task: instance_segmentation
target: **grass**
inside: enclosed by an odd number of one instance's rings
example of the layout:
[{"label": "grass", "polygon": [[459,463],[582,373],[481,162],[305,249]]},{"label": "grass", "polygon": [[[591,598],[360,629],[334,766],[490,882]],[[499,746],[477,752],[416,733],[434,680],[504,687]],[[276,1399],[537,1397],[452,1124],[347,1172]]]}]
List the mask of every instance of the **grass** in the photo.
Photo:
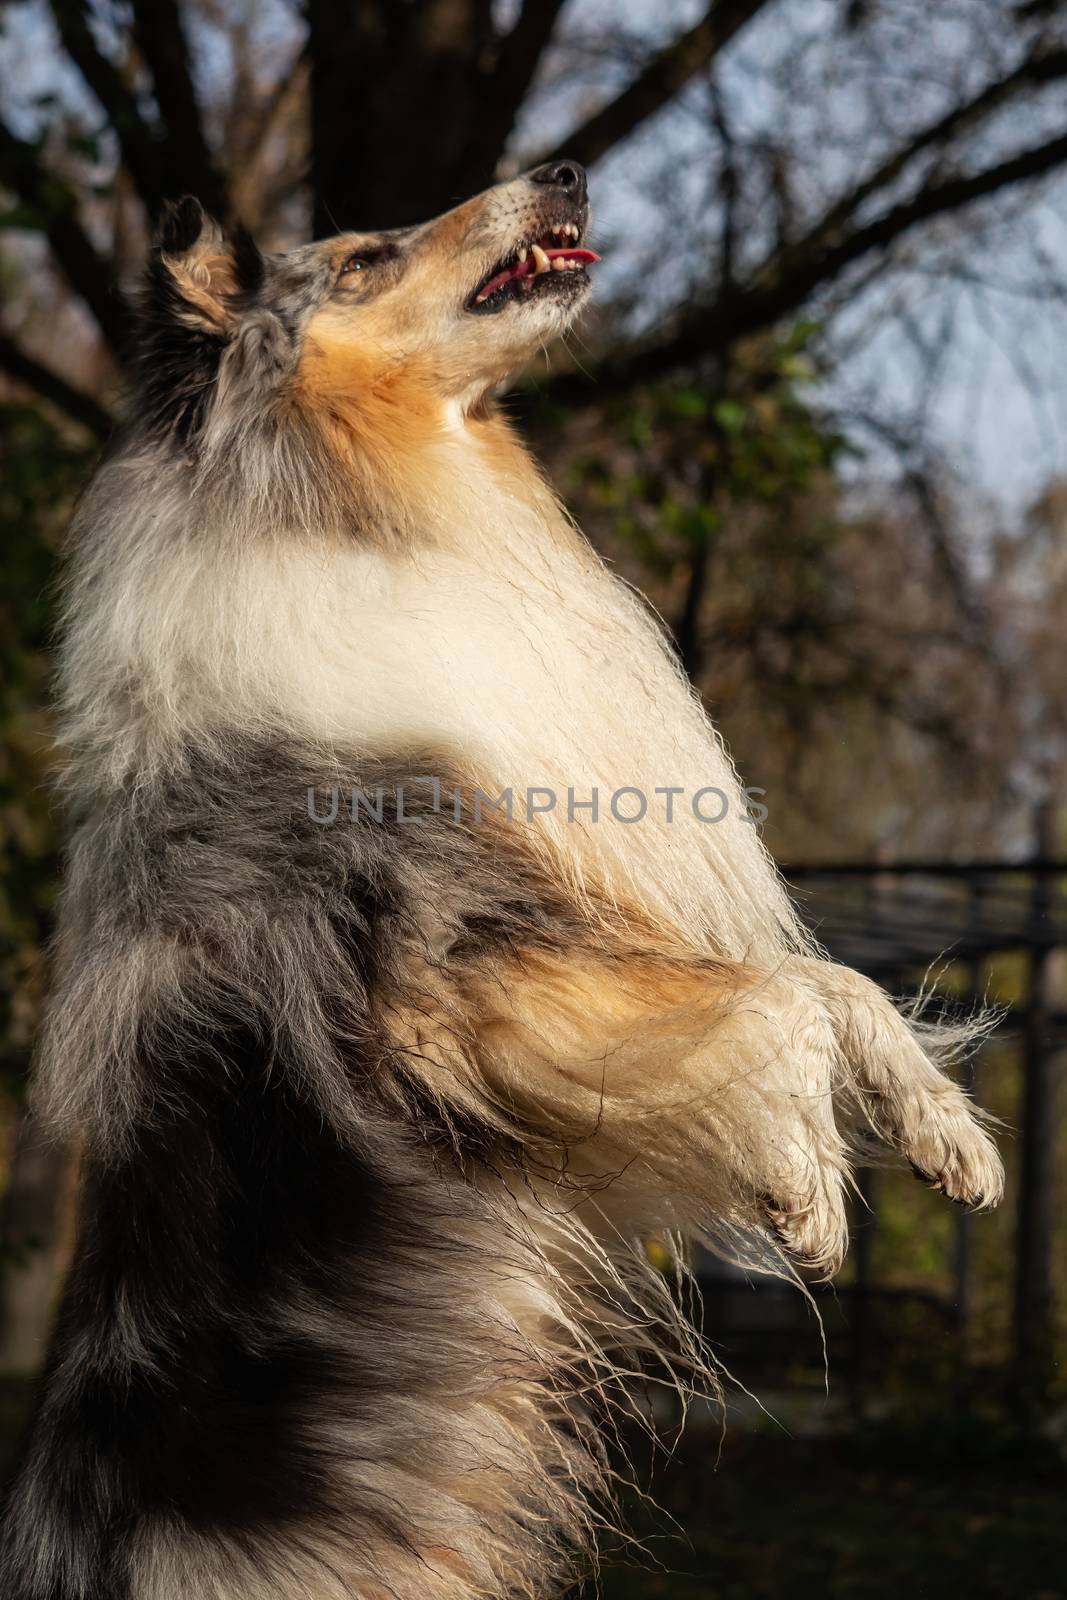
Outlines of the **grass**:
[{"label": "grass", "polygon": [[771,1435],[728,1442],[717,1470],[709,1457],[687,1450],[667,1468],[656,1496],[681,1526],[682,1537],[668,1537],[663,1520],[640,1514],[641,1532],[653,1532],[652,1550],[665,1571],[608,1571],[602,1585],[604,1600],[862,1600],[964,1600],[1067,1600],[1067,1472],[1044,1450],[1010,1444],[959,1455],[920,1432],[903,1439],[800,1440]]},{"label": "grass", "polygon": [[[647,1548],[642,1565],[608,1566],[598,1590],[590,1585],[582,1600],[587,1600],[737,1600],[1031,1600],[1067,1600],[1067,1468],[1048,1446],[1013,1437],[990,1425],[953,1436],[951,1422],[933,1417],[890,1430],[864,1430],[848,1436],[792,1437],[782,1431],[754,1432],[731,1428],[717,1464],[718,1433],[693,1429],[672,1461],[660,1461],[650,1479],[660,1512],[635,1504],[630,1523]],[[26,1417],[25,1389],[0,1387],[0,1469],[6,1475]]]}]

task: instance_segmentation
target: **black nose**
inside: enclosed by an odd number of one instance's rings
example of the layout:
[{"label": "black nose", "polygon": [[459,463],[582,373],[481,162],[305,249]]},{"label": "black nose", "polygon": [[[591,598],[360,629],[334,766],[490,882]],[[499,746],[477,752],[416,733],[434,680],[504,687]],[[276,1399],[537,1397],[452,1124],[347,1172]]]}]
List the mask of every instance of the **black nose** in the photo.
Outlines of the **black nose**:
[{"label": "black nose", "polygon": [[556,162],[549,163],[533,170],[529,175],[531,182],[559,187],[576,203],[580,205],[587,201],[587,181],[585,169],[575,161],[561,160]]}]

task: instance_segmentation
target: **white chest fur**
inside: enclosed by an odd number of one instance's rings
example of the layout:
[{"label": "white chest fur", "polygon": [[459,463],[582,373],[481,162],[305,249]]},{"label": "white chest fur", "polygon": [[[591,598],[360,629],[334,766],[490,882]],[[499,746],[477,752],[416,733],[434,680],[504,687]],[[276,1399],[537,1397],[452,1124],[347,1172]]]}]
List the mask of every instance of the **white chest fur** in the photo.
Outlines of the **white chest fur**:
[{"label": "white chest fur", "polygon": [[[731,764],[642,602],[604,569],[533,475],[495,475],[468,448],[426,501],[427,537],[413,549],[394,554],[349,540],[268,539],[237,544],[204,531],[166,546],[127,525],[124,558],[83,586],[67,653],[68,702],[74,724],[107,716],[113,726],[81,731],[113,748],[119,764],[145,760],[147,747],[175,737],[203,737],[222,720],[250,729],[282,729],[370,756],[424,748],[467,773],[492,797],[511,789],[515,821],[563,866],[577,889],[593,881],[696,945],[739,957],[779,954],[790,915],[759,842]],[[111,692],[88,688],[103,673]],[[531,789],[537,818],[528,821]]]}]

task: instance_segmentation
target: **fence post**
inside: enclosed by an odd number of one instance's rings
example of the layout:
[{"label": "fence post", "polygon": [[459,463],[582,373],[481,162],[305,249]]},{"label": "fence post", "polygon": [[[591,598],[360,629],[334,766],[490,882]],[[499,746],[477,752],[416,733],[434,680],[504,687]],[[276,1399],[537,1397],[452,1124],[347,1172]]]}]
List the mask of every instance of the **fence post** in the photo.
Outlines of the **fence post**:
[{"label": "fence post", "polygon": [[852,1300],[851,1352],[852,1404],[857,1417],[862,1417],[870,1370],[870,1349],[872,1325],[873,1251],[877,1217],[877,1173],[874,1167],[863,1167],[856,1173],[857,1203],[855,1213],[857,1219],[853,1243],[854,1273]]},{"label": "fence post", "polygon": [[1040,1405],[1051,1377],[1054,1354],[1052,1264],[1053,1255],[1056,1116],[1055,1050],[1051,1035],[1054,1005],[1052,949],[1048,925],[1053,886],[1050,871],[1037,864],[1043,859],[1047,863],[1055,854],[1055,812],[1048,800],[1036,809],[1036,856],[1031,897],[1029,986],[1023,1032],[1024,1084],[1018,1205],[1014,1321],[1014,1360],[1017,1391],[1024,1404]]},{"label": "fence post", "polygon": [[[961,1383],[965,1377],[970,1358],[970,1325],[973,1308],[973,1282],[972,1217],[964,1208],[956,1211],[954,1249],[954,1313],[957,1335],[957,1365]],[[984,965],[979,947],[972,947],[966,996],[967,1009],[972,1012],[983,1002],[983,983]],[[982,924],[987,879],[977,874],[970,884],[970,927],[973,940]],[[973,1054],[965,1065],[962,1085],[972,1099],[978,1099],[979,1057]]]}]

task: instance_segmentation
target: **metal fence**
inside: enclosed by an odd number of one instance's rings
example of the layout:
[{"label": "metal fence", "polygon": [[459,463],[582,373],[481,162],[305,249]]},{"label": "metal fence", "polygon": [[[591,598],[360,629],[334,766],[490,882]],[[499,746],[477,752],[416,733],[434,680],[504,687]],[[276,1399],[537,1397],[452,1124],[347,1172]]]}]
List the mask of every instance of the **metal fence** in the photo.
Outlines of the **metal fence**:
[{"label": "metal fence", "polygon": [[[919,861],[872,865],[795,866],[784,870],[802,914],[830,955],[876,979],[897,995],[917,992],[938,969],[946,975],[952,1004],[972,1007],[984,1003],[996,965],[1011,957],[1014,994],[1002,1004],[987,1049],[1009,1047],[1019,1075],[1021,1114],[1012,1133],[1014,1180],[1008,1201],[1014,1208],[1010,1249],[1013,1288],[1007,1368],[1019,1389],[1043,1393],[1056,1372],[1056,1222],[1062,1207],[1056,1154],[1064,1108],[1060,1094],[1067,1030],[1062,984],[1067,948],[1067,860],[1041,858],[973,864]],[[880,1171],[862,1172],[850,1280],[820,1299],[837,1365],[858,1389],[869,1385],[880,1350],[905,1338],[942,1350],[947,1339],[961,1368],[984,1358],[970,1340],[975,1277],[973,1229],[982,1222],[957,1211],[952,1249],[940,1291],[905,1289],[878,1281],[874,1259],[879,1217]],[[740,1286],[736,1276],[708,1261],[700,1272],[713,1336],[744,1352],[747,1361],[781,1370],[794,1349],[804,1308],[778,1286]],[[982,1104],[984,1051],[966,1068],[969,1089]]]}]

